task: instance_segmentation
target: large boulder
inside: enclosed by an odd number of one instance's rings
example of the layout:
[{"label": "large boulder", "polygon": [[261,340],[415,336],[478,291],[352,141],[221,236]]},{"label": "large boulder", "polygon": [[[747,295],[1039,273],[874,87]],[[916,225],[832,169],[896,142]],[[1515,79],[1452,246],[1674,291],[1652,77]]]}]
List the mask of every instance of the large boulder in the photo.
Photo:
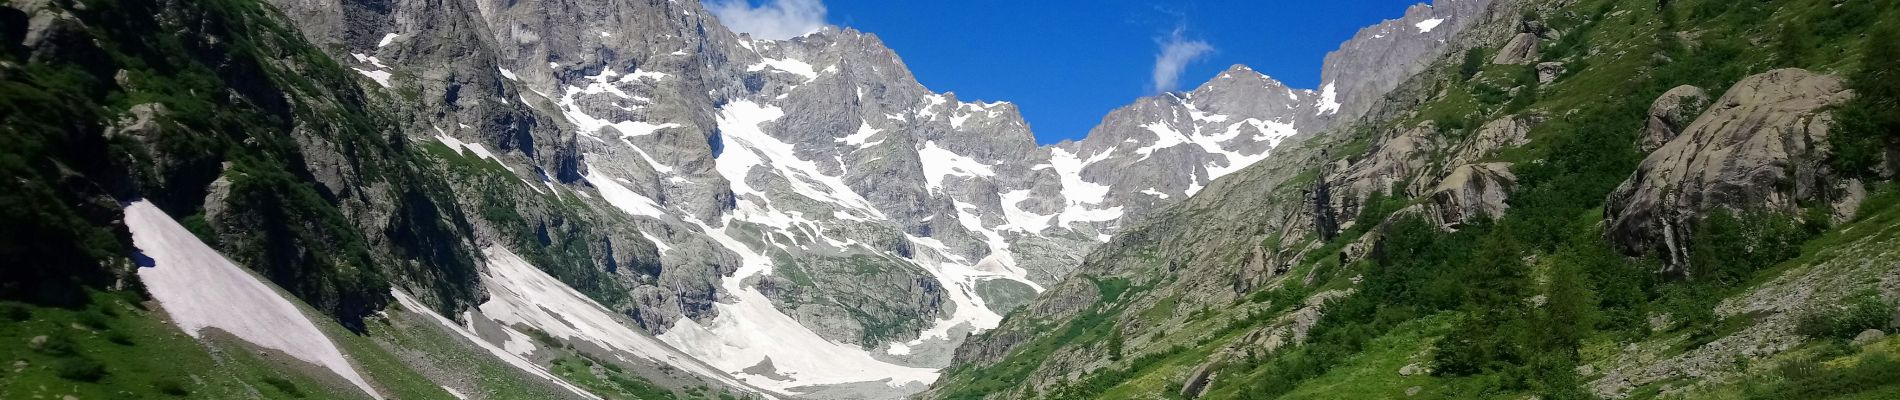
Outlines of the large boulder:
[{"label": "large boulder", "polygon": [[1653,152],[1677,136],[1704,110],[1709,106],[1709,96],[1705,90],[1699,87],[1688,85],[1684,85],[1672,89],[1655,100],[1648,112],[1648,118],[1639,148],[1644,152]]},{"label": "large boulder", "polygon": [[1853,97],[1838,78],[1798,69],[1780,69],[1742,79],[1682,132],[1646,158],[1628,180],[1607,197],[1608,238],[1625,253],[1635,255],[1662,252],[1671,272],[1679,272],[1688,257],[1687,244],[1699,219],[1710,209],[1763,210],[1796,213],[1801,204],[1834,204],[1837,210],[1852,209],[1853,196],[1840,196],[1859,184],[1851,180],[1836,180],[1829,176],[1827,138],[1833,120],[1826,110]]},{"label": "large boulder", "polygon": [[1376,143],[1376,148],[1370,151],[1368,156],[1357,160],[1349,166],[1338,172],[1339,176],[1329,180],[1337,181],[1332,186],[1337,190],[1345,192],[1343,197],[1361,201],[1375,192],[1386,193],[1397,183],[1409,182],[1412,178],[1425,172],[1430,166],[1431,155],[1440,147],[1437,138],[1440,132],[1434,123],[1427,121]]},{"label": "large boulder", "polygon": [[1493,60],[1493,64],[1514,65],[1526,65],[1536,62],[1540,57],[1538,36],[1531,33],[1519,33],[1503,46]]},{"label": "large boulder", "polygon": [[1427,218],[1445,228],[1454,229],[1481,218],[1501,218],[1508,209],[1507,198],[1516,186],[1516,177],[1509,171],[1510,163],[1465,164],[1454,169],[1430,193],[1431,202],[1425,205],[1430,208]]},{"label": "large boulder", "polygon": [[1543,116],[1532,114],[1506,116],[1484,124],[1452,154],[1445,165],[1455,166],[1473,163],[1500,150],[1529,144],[1529,131],[1543,120]]}]

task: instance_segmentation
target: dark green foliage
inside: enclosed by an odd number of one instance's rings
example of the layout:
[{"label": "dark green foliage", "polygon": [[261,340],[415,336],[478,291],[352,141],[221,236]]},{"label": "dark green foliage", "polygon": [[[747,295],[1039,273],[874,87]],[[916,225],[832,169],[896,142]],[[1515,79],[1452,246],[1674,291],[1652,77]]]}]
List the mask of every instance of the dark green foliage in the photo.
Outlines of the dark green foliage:
[{"label": "dark green foliage", "polygon": [[1813,311],[1801,317],[1797,325],[1796,331],[1805,336],[1818,339],[1850,339],[1867,329],[1886,329],[1891,322],[1896,308],[1882,301],[1877,293],[1865,293],[1849,298],[1837,307]]},{"label": "dark green foliage", "polygon": [[1522,68],[1515,77],[1518,88],[1504,108],[1503,113],[1517,113],[1527,109],[1539,100],[1539,88],[1540,84],[1537,70],[1533,68]]},{"label": "dark green foliage", "polygon": [[1813,49],[1815,40],[1813,34],[1805,22],[1797,20],[1789,23],[1781,27],[1780,34],[1775,44],[1775,60],[1777,65],[1791,67],[1801,67],[1806,65],[1804,61],[1807,55]]},{"label": "dark green foliage", "polygon": [[1464,52],[1463,59],[1460,65],[1459,71],[1460,75],[1463,79],[1469,80],[1483,70],[1484,65],[1488,62],[1485,52],[1478,49],[1472,49]]},{"label": "dark green foliage", "polygon": [[1096,285],[1102,303],[1114,303],[1121,298],[1121,296],[1129,290],[1130,282],[1125,278],[1118,277],[1102,278],[1086,277]]},{"label": "dark green foliage", "polygon": [[24,305],[13,302],[0,302],[0,316],[12,322],[20,322],[28,320],[32,318],[32,312]]},{"label": "dark green foliage", "polygon": [[281,393],[292,398],[305,398],[307,395],[294,382],[278,377],[272,376],[263,378],[260,380],[270,387],[274,388]]},{"label": "dark green foliage", "polygon": [[97,382],[108,374],[105,365],[88,357],[80,356],[71,356],[57,360],[53,367],[56,375],[61,378],[81,382]]},{"label": "dark green foliage", "polygon": [[1895,66],[1900,64],[1900,24],[1889,23],[1874,29],[1865,42],[1860,67],[1849,77],[1848,84],[1857,97],[1838,108],[1836,133],[1829,137],[1833,150],[1833,166],[1840,170],[1852,173],[1871,174],[1890,150],[1900,145],[1900,73]]},{"label": "dark green foliage", "polygon": [[[1900,386],[1900,360],[1894,360],[1888,353],[1870,352],[1853,363],[1832,366],[1826,365],[1812,358],[1796,360],[1777,367],[1773,375],[1764,379],[1750,379],[1746,389],[1746,398],[1763,400],[1836,398],[1855,394],[1883,391],[1890,397]],[[1871,396],[1859,398],[1892,398],[1888,397]]]},{"label": "dark green foliage", "polygon": [[1800,245],[1812,237],[1813,233],[1792,218],[1772,212],[1748,212],[1739,216],[1726,209],[1718,209],[1711,212],[1698,226],[1692,243],[1689,271],[1690,279],[1712,281],[1721,286],[1734,286],[1742,283],[1755,272],[1800,255]]},{"label": "dark green foliage", "polygon": [[189,396],[192,392],[180,381],[175,379],[165,378],[161,378],[152,383],[153,388],[160,393],[168,396],[179,397]]}]

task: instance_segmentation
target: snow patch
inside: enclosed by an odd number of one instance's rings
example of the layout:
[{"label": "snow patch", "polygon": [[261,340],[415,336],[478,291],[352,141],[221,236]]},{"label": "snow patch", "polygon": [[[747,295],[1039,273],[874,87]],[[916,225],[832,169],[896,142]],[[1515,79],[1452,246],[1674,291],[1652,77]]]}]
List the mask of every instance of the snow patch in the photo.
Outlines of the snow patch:
[{"label": "snow patch", "polygon": [[607,349],[619,351],[742,388],[747,387],[743,383],[702,363],[659,340],[636,331],[613,312],[544,272],[504,247],[493,246],[483,249],[483,257],[488,262],[481,281],[491,297],[478,307],[484,315],[504,325],[520,325],[533,327],[555,338],[592,343]]},{"label": "snow patch", "polygon": [[881,143],[883,141],[869,141],[870,138],[880,133],[881,131],[870,126],[867,122],[863,122],[856,133],[851,135],[835,139],[836,142],[845,143],[861,148],[868,148]]},{"label": "snow patch", "polygon": [[1442,18],[1436,18],[1432,19],[1429,19],[1419,22],[1415,25],[1418,29],[1420,33],[1428,33],[1437,27],[1446,20]]},{"label": "snow patch", "polygon": [[853,208],[879,219],[886,217],[869,202],[848,187],[841,177],[828,175],[814,162],[798,158],[794,146],[764,133],[762,125],[784,116],[783,110],[776,106],[764,105],[749,101],[734,101],[720,109],[718,119],[722,142],[727,146],[715,160],[716,170],[730,181],[735,197],[750,194],[766,197],[768,193],[746,183],[754,167],[769,168],[788,181],[794,192],[811,199]]},{"label": "snow patch", "polygon": [[1339,111],[1341,104],[1337,102],[1337,92],[1335,82],[1328,82],[1322,89],[1317,115],[1335,114]]},{"label": "snow patch", "polygon": [[393,87],[390,81],[392,76],[391,72],[380,70],[367,70],[359,68],[351,68],[378,83],[381,87],[388,88]]},{"label": "snow patch", "polygon": [[659,218],[666,216],[665,211],[653,200],[621,185],[613,179],[606,179],[590,162],[588,174],[583,177],[588,182],[596,186],[604,199],[611,205],[631,215]]},{"label": "snow patch", "polygon": [[204,329],[215,328],[261,347],[282,351],[296,358],[329,369],[376,399],[382,398],[347,361],[347,356],[291,301],[217,252],[163,211],[144,199],[126,205],[124,221],[145,264],[136,271],[140,279],[178,327],[195,338],[200,338]]},{"label": "snow patch", "polygon": [[[770,258],[753,250],[726,232],[731,225],[729,218],[725,226],[715,229],[693,220],[686,221],[700,227],[708,237],[740,256],[742,264],[734,274],[722,280],[721,284],[729,299],[714,304],[718,317],[704,325],[687,318],[680,319],[659,339],[713,366],[729,372],[750,384],[787,395],[796,395],[792,389],[801,386],[881,381],[894,387],[915,383],[929,384],[940,375],[935,369],[900,366],[878,360],[857,346],[833,342],[823,338],[775,308],[770,300],[755,288],[743,285],[744,279],[761,274],[769,274],[772,267]],[[741,372],[769,359],[784,380]]]},{"label": "snow patch", "polygon": [[785,59],[763,58],[761,62],[752,65],[747,68],[747,71],[752,72],[762,71],[768,68],[784,72],[802,76],[807,81],[817,78],[817,74],[812,65],[803,61],[792,59]]},{"label": "snow patch", "polygon": [[952,175],[967,177],[988,177],[996,175],[993,169],[990,165],[937,146],[934,141],[927,141],[917,153],[927,182],[927,187],[932,190],[941,190],[944,177]]}]

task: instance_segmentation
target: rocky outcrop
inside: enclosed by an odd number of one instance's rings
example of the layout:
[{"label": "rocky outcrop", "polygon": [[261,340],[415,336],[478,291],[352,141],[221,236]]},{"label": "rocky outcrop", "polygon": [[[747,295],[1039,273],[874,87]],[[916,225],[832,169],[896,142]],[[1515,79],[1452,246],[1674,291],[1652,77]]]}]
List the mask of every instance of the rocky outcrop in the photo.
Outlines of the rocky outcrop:
[{"label": "rocky outcrop", "polygon": [[[1362,201],[1374,193],[1399,194],[1389,192],[1398,184],[1410,182],[1430,168],[1431,157],[1441,146],[1438,140],[1440,131],[1434,122],[1427,121],[1398,133],[1376,144],[1366,157],[1358,160],[1341,172],[1342,181],[1334,185],[1336,190],[1344,190],[1346,199]],[[1355,216],[1358,211],[1354,210],[1349,213]]]},{"label": "rocky outcrop", "polygon": [[1829,175],[1827,138],[1833,122],[1826,109],[1852,97],[1838,78],[1798,69],[1780,69],[1742,79],[1679,135],[1648,156],[1633,174],[1606,199],[1607,237],[1628,254],[1660,253],[1672,272],[1681,272],[1688,255],[1688,244],[1703,213],[1714,208],[1765,210],[1792,213],[1809,204],[1835,205],[1839,201],[1855,201],[1835,195],[1860,183]]},{"label": "rocky outcrop", "polygon": [[1654,151],[1675,138],[1707,108],[1710,100],[1705,90],[1699,87],[1688,85],[1683,85],[1670,90],[1655,100],[1650,108],[1639,149],[1646,153]]},{"label": "rocky outcrop", "polygon": [[1539,63],[1535,66],[1538,76],[1538,80],[1539,84],[1549,84],[1555,81],[1566,73],[1567,69],[1566,64],[1562,62],[1552,61]]},{"label": "rocky outcrop", "polygon": [[1428,194],[1431,201],[1427,206],[1431,209],[1426,214],[1427,219],[1449,229],[1453,229],[1480,218],[1501,219],[1510,206],[1505,202],[1516,187],[1516,177],[1509,171],[1510,163],[1465,164],[1455,168]]},{"label": "rocky outcrop", "polygon": [[1510,65],[1527,65],[1538,61],[1540,56],[1539,39],[1535,34],[1526,32],[1517,34],[1500,49],[1492,61],[1493,64]]},{"label": "rocky outcrop", "polygon": [[1505,116],[1487,123],[1478,128],[1473,135],[1458,147],[1447,160],[1444,165],[1457,166],[1475,163],[1501,150],[1525,145],[1529,143],[1529,134],[1532,129],[1543,121],[1543,116],[1533,114]]}]

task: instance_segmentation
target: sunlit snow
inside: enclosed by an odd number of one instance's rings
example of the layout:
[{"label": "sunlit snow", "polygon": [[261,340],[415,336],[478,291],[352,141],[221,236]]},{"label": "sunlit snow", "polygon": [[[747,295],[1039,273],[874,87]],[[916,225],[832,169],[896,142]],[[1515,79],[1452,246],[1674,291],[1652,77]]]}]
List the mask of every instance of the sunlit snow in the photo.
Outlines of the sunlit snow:
[{"label": "sunlit snow", "polygon": [[204,329],[216,329],[263,348],[278,350],[331,371],[375,398],[383,398],[358,373],[332,341],[291,301],[217,252],[163,211],[145,200],[126,205],[124,221],[143,260],[137,272],[146,289],[159,303],[176,326],[195,338],[201,337]]}]

